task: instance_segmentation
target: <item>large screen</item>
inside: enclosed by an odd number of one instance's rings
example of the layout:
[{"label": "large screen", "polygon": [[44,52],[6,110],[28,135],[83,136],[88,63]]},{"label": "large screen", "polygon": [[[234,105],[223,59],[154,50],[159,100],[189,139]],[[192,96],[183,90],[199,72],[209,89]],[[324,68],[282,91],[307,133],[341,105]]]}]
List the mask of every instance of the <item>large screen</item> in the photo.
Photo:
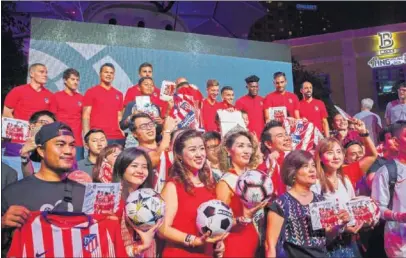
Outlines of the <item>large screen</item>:
[{"label": "large screen", "polygon": [[274,90],[273,81],[273,73],[279,71],[285,72],[287,78],[289,91],[293,91],[292,76],[291,53],[288,46],[277,44],[178,32],[121,26],[33,18],[31,24],[31,35],[29,53],[29,64],[38,63],[44,63],[48,68],[49,79],[46,87],[54,92],[63,89],[62,73],[66,68],[76,68],[80,73],[80,83],[79,90],[82,94],[89,88],[99,83],[99,70],[101,65],[106,62],[113,63],[116,68],[114,86],[124,93],[131,86],[138,82],[138,68],[141,63],[148,62],[153,65],[153,76],[156,86],[160,87],[162,80],[175,80],[179,77],[186,77],[190,83],[196,84],[205,95],[206,91],[206,80],[211,79],[217,79],[221,86],[233,86],[237,98],[247,93],[244,78],[255,73],[260,79],[260,94],[263,96]]}]

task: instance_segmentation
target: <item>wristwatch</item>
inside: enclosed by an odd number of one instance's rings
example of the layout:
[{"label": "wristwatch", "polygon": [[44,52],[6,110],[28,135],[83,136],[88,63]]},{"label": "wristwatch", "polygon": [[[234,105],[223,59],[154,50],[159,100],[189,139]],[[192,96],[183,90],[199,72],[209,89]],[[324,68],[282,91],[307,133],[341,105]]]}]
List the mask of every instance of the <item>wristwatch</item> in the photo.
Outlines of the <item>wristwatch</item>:
[{"label": "wristwatch", "polygon": [[242,216],[238,217],[237,218],[237,223],[243,225],[247,225],[251,223],[252,223],[252,219],[251,218],[247,218]]},{"label": "wristwatch", "polygon": [[369,132],[367,130],[366,133],[359,133],[359,136],[362,137],[368,137],[369,136]]}]

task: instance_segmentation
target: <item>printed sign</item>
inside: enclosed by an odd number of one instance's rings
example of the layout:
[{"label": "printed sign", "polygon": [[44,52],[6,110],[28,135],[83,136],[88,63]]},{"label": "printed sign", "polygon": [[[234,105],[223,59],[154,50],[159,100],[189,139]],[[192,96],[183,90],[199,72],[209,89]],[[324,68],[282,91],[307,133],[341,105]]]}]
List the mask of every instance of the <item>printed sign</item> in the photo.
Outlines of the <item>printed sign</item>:
[{"label": "printed sign", "polygon": [[338,211],[338,201],[331,200],[327,200],[327,201],[316,202],[312,203],[309,204],[310,213],[311,217],[312,227],[313,230],[325,229],[329,227],[333,227],[337,225],[342,224],[341,223],[336,215],[337,215]]},{"label": "printed sign", "polygon": [[10,139],[14,141],[24,142],[29,136],[29,125],[28,121],[11,118],[6,117],[2,117],[2,138]]},{"label": "printed sign", "polygon": [[281,107],[271,107],[268,109],[269,113],[269,116],[271,120],[276,120],[282,122],[283,122],[286,117],[287,119],[287,108],[283,106],[279,106]]},{"label": "printed sign", "polygon": [[176,88],[176,84],[173,82],[164,80],[163,82],[162,80],[160,95],[160,99],[164,101],[169,101],[173,99],[173,96],[175,92]]},{"label": "printed sign", "polygon": [[217,113],[219,117],[220,121],[221,132],[223,136],[228,132],[236,127],[240,127],[245,130],[247,130],[246,126],[243,119],[242,115],[240,111],[235,111],[231,112],[226,110],[218,110]]}]

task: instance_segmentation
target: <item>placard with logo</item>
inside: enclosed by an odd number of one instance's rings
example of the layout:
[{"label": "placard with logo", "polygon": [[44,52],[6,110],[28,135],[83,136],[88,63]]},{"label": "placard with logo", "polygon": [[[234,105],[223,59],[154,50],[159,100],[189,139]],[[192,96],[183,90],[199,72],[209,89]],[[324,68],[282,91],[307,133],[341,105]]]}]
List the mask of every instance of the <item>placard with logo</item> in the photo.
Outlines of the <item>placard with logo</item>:
[{"label": "placard with logo", "polygon": [[309,206],[312,225],[312,229],[315,230],[325,229],[331,227],[341,224],[341,220],[340,222],[337,215],[338,213],[338,201],[332,200],[327,200],[325,201],[310,203]]},{"label": "placard with logo", "polygon": [[2,117],[2,135],[1,133],[2,138],[10,139],[14,141],[24,142],[29,136],[29,125],[28,121],[17,119],[5,117]]},{"label": "placard with logo", "polygon": [[283,106],[279,106],[281,107],[270,107],[268,110],[270,119],[272,120],[276,120],[282,122],[287,118],[287,108]]},{"label": "placard with logo", "polygon": [[173,96],[175,92],[176,88],[176,84],[174,82],[165,80],[163,82],[162,80],[160,95],[160,99],[164,101],[168,101],[173,100]]},{"label": "placard with logo", "polygon": [[89,183],[84,186],[86,186],[82,211],[87,214],[98,214],[113,213],[117,211],[121,196],[120,183]]}]

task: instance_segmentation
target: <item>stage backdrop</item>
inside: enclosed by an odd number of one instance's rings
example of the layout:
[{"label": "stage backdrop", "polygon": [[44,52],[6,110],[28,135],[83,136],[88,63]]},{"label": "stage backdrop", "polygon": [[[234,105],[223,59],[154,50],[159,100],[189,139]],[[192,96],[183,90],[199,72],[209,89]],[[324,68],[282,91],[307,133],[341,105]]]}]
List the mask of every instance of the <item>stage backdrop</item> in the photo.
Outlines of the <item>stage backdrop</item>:
[{"label": "stage backdrop", "polygon": [[289,92],[293,90],[292,77],[291,54],[289,47],[284,45],[186,33],[112,25],[86,23],[33,18],[31,22],[31,34],[29,54],[29,63],[44,63],[48,68],[49,79],[46,87],[55,92],[63,88],[62,74],[64,70],[71,67],[76,69],[81,73],[80,92],[84,93],[87,89],[99,83],[99,69],[102,64],[108,62],[113,63],[116,68],[114,86],[124,93],[131,86],[138,82],[138,68],[141,63],[146,62],[153,64],[153,68],[155,85],[160,87],[162,80],[174,80],[178,77],[186,77],[189,82],[199,86],[200,90],[206,95],[206,80],[211,79],[217,79],[221,86],[229,85],[235,89],[236,99],[246,93],[244,77],[254,74],[260,77],[260,94],[263,96],[275,89],[272,82],[274,72],[281,71],[287,75]]}]

